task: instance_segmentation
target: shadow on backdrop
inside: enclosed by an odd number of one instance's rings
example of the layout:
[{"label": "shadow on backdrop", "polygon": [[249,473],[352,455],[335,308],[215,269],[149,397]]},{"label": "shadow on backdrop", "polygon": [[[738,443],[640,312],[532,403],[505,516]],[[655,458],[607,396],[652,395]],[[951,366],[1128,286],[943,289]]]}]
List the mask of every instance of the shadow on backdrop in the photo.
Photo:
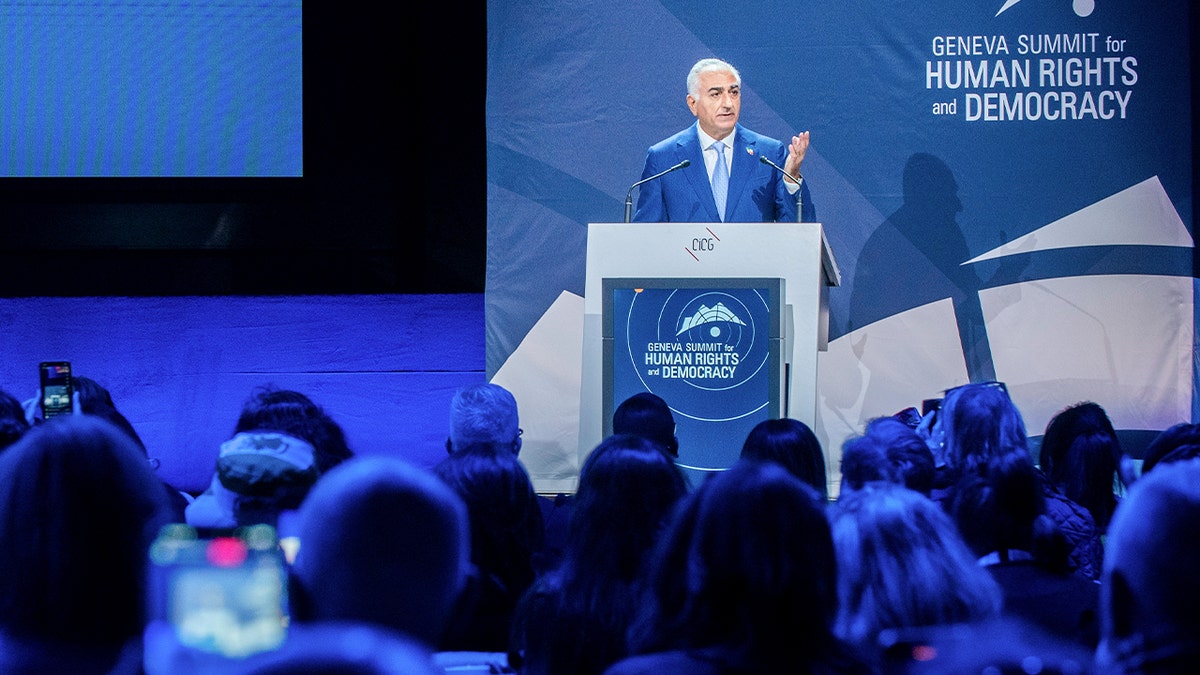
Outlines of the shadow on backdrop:
[{"label": "shadow on backdrop", "polygon": [[1002,261],[986,281],[980,277],[978,266],[962,264],[973,257],[957,215],[964,210],[958,194],[958,184],[949,166],[937,156],[917,152],[908,158],[902,174],[903,202],[869,237],[858,260],[851,294],[850,329],[854,330],[884,318],[946,298],[952,301],[968,374],[972,382],[996,378],[979,292],[982,288],[1009,283],[1017,279],[1025,260]]}]

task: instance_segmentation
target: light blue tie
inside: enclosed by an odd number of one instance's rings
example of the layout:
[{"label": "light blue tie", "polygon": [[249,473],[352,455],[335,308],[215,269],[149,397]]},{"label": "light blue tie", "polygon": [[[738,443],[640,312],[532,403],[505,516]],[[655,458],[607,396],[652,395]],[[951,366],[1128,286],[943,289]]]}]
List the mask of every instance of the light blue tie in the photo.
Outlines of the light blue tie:
[{"label": "light blue tie", "polygon": [[724,222],[729,178],[729,172],[724,151],[725,143],[716,140],[710,147],[716,150],[716,162],[711,179],[711,185],[719,217]]}]

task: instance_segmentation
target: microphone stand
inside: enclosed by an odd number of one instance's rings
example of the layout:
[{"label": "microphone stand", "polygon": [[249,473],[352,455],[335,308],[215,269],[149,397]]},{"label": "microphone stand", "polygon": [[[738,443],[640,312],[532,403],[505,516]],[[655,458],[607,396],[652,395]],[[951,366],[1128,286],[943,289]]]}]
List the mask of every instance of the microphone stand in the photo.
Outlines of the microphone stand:
[{"label": "microphone stand", "polygon": [[760,155],[759,158],[761,162],[770,166],[783,174],[786,178],[796,182],[798,187],[796,195],[797,201],[797,222],[803,222],[802,217],[802,210],[803,200],[802,196],[803,188],[803,179],[802,174],[794,177],[764,155]]},{"label": "microphone stand", "polygon": [[[840,285],[840,274],[834,261],[824,234],[823,229],[821,233],[822,245],[822,265],[830,285]],[[789,174],[781,167],[766,157],[760,154],[759,158],[761,162],[774,168],[798,184],[797,197],[797,222],[803,222],[802,215],[802,195],[803,181],[802,174],[794,177]]]},{"label": "microphone stand", "polygon": [[684,168],[690,165],[690,160],[685,159],[679,163],[659,173],[635,182],[629,189],[625,200],[624,215],[624,223],[631,223],[633,202],[632,201],[632,193],[635,188],[645,183],[656,179],[676,170]]}]

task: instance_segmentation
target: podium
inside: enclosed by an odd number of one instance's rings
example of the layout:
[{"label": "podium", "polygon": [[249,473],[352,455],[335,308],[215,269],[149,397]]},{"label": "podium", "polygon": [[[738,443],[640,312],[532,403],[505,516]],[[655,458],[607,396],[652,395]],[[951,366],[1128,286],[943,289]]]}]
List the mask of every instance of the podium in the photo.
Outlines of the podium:
[{"label": "podium", "polygon": [[828,345],[828,287],[840,285],[840,274],[819,223],[591,223],[588,232],[585,279],[583,353],[580,400],[580,455],[581,459],[610,432],[614,407],[638,389],[658,393],[673,409],[678,429],[681,466],[699,471],[719,471],[735,461],[747,432],[761,419],[788,417],[799,419],[815,429],[817,354]]}]

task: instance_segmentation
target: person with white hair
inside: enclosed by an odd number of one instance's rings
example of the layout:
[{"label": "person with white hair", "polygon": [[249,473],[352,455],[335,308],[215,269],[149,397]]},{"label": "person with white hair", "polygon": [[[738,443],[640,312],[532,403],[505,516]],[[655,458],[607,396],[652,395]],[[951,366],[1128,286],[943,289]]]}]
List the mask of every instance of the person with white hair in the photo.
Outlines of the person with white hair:
[{"label": "person with white hair", "polygon": [[483,383],[464,387],[456,391],[450,406],[450,429],[446,444],[447,451],[451,454],[466,450],[480,448],[495,451],[507,451],[515,455],[519,453],[522,443],[517,402],[513,394],[502,386],[491,383]]},{"label": "person with white hair", "polygon": [[[686,103],[697,122],[650,147],[647,151],[636,212],[631,216],[634,222],[815,222],[815,212],[807,185],[800,171],[811,137],[807,131],[794,135],[786,143],[748,129],[739,123],[742,85],[741,74],[728,62],[714,58],[697,60],[686,78]],[[797,209],[804,211],[799,219]]]}]

